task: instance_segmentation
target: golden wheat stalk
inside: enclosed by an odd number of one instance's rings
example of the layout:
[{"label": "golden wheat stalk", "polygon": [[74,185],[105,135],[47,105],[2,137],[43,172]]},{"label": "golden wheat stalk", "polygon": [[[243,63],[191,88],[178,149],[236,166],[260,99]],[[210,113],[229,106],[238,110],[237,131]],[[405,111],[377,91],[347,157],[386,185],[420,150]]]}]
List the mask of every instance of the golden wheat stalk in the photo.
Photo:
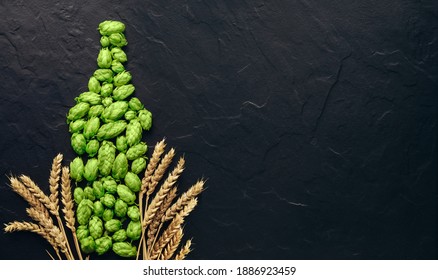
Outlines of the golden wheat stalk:
[{"label": "golden wheat stalk", "polygon": [[[140,249],[140,244],[144,244],[142,246],[143,254],[147,253],[145,238],[145,230],[152,221],[156,214],[160,206],[163,202],[170,190],[176,182],[179,177],[184,169],[185,160],[181,157],[177,165],[164,182],[161,187],[158,191],[145,212],[143,216],[142,225],[142,229],[144,229],[141,236],[138,250]],[[164,157],[163,162],[166,158],[166,156],[170,154],[173,159],[174,153],[174,149],[170,149],[172,150]],[[166,169],[171,164],[166,162]],[[157,171],[160,171],[160,167],[159,165]],[[137,256],[140,252],[138,251]]]},{"label": "golden wheat stalk", "polygon": [[76,234],[75,222],[74,209],[73,210],[74,203],[72,197],[71,184],[69,171],[69,167],[63,167],[62,170],[61,194],[62,198],[61,201],[64,206],[62,210],[64,214],[64,218],[66,222],[66,226],[70,229],[72,233],[76,251],[80,260],[83,260],[80,248]]},{"label": "golden wheat stalk", "polygon": [[56,213],[58,213],[59,209],[59,183],[61,170],[61,166],[63,158],[62,154],[58,154],[53,160],[52,166],[49,178],[49,182],[50,194],[49,198],[50,200],[55,206]]}]

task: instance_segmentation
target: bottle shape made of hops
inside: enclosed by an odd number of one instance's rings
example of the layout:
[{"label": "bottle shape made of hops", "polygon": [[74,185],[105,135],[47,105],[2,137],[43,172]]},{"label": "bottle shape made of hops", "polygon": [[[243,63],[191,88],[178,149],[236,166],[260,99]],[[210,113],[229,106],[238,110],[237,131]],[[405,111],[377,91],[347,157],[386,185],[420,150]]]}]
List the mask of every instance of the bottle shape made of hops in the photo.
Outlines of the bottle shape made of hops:
[{"label": "bottle shape made of hops", "polygon": [[135,242],[139,237],[138,207],[135,205],[141,182],[138,174],[145,172],[147,144],[142,140],[144,131],[151,129],[152,115],[145,107],[138,97],[134,97],[136,89],[132,82],[133,78],[132,73],[126,69],[127,55],[123,49],[128,43],[125,34],[125,26],[121,21],[107,20],[100,23],[98,27],[101,48],[97,54],[95,71],[91,74],[87,82],[88,91],[80,93],[75,100],[76,104],[69,110],[66,117],[71,135],[71,147],[77,155],[70,164],[71,178],[75,186],[74,195],[76,206],[77,227],[78,237],[83,253],[101,255],[111,251],[122,257],[133,257],[136,251]]}]

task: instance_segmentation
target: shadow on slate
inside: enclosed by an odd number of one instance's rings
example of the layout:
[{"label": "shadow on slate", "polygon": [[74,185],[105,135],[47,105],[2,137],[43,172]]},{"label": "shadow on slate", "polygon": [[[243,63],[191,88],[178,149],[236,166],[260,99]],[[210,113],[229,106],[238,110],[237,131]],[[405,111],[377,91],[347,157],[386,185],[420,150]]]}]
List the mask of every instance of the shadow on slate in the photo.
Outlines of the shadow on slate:
[{"label": "shadow on slate", "polygon": [[[186,237],[193,237],[194,249],[188,259],[438,259],[436,116],[437,106],[438,4],[433,0],[419,1],[406,0],[393,3],[338,0],[325,3],[318,1],[168,1],[94,1],[85,5],[77,1],[11,1],[1,4],[0,53],[0,159],[0,223],[26,219],[25,202],[8,188],[7,175],[27,174],[47,190],[50,163],[58,152],[64,153],[66,165],[73,158],[65,116],[78,94],[86,90],[88,78],[95,69],[99,45],[98,23],[107,19],[122,20],[126,25],[128,68],[132,74],[137,96],[154,115],[153,129],[144,139],[151,145],[165,137],[169,146],[175,147],[179,155],[185,155],[187,167],[180,184],[184,190],[200,177],[208,178],[207,189],[201,196],[199,205],[186,222]],[[29,233],[0,234],[0,259],[47,259],[48,244],[39,236]]]}]

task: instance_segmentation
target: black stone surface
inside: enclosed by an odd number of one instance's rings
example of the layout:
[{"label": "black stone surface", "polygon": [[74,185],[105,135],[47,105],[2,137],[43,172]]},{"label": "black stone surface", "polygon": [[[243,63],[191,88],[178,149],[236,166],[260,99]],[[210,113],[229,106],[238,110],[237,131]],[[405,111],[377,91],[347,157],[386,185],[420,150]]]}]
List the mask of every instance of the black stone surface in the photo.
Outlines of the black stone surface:
[{"label": "black stone surface", "polygon": [[[122,20],[126,25],[128,64],[138,96],[154,114],[153,130],[145,138],[150,145],[164,138],[188,161],[180,186],[185,189],[199,177],[208,178],[208,189],[202,194],[198,208],[187,220],[185,237],[193,237],[194,247],[189,259],[437,259],[438,253],[436,116],[438,85],[438,3],[433,0],[367,1],[339,0],[261,1],[257,0],[203,1],[36,1],[17,1],[0,2],[0,225],[9,221],[26,219],[25,202],[8,188],[8,175],[26,174],[45,187],[51,162],[58,152],[63,153],[67,162],[73,158],[65,116],[77,95],[86,89],[88,78],[96,68],[96,59],[99,48],[98,24],[105,19]],[[47,259],[48,244],[37,235],[29,233],[0,234],[0,259]]]}]

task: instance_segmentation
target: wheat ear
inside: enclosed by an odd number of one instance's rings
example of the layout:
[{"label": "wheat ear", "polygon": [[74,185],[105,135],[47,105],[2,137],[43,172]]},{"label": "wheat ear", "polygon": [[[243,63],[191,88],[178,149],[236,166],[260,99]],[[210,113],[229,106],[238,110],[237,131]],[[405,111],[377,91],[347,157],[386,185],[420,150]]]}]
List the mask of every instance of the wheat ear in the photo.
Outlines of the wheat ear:
[{"label": "wheat ear", "polygon": [[144,174],[144,176],[142,180],[142,185],[141,189],[140,194],[144,194],[148,191],[147,188],[152,176],[156,169],[160,161],[161,157],[165,150],[166,144],[164,138],[162,141],[158,142],[155,146],[151,159],[150,159]]},{"label": "wheat ear", "polygon": [[56,205],[52,202],[48,196],[44,194],[44,192],[39,188],[35,182],[30,179],[31,178],[25,175],[21,175],[19,178],[33,195],[49,210],[52,215],[58,215],[57,209]]},{"label": "wheat ear", "polygon": [[49,217],[49,213],[47,209],[41,202],[38,198],[34,196],[19,179],[15,177],[10,177],[9,179],[11,184],[12,185],[10,185],[14,192],[18,194],[29,203],[29,205],[41,212],[46,216]]},{"label": "wheat ear", "polygon": [[[168,176],[152,200],[146,211],[144,213],[142,223],[142,235],[140,241],[138,250],[137,255],[139,255],[140,245],[141,243],[142,245],[143,254],[146,255],[147,252],[145,239],[145,231],[147,227],[152,221],[160,206],[163,202],[166,196],[174,185],[184,169],[185,160],[181,157],[177,165],[174,169]],[[164,157],[163,162],[166,158],[166,156],[170,154],[172,158],[175,152],[172,148],[169,153]],[[158,167],[157,171],[159,171],[161,164]]]},{"label": "wheat ear", "polygon": [[62,210],[64,214],[64,217],[66,221],[66,226],[70,229],[72,233],[76,251],[80,260],[83,259],[76,235],[75,220],[74,211],[73,207],[74,205],[72,197],[71,186],[70,176],[68,167],[63,167],[62,171],[61,189],[62,203],[64,206]]},{"label": "wheat ear", "polygon": [[62,253],[64,253],[67,258],[67,259],[71,259],[71,255],[69,253],[66,245],[67,241],[61,231],[58,227],[54,225],[53,221],[50,217],[49,219],[33,208],[27,208],[26,211],[30,217],[40,224],[40,225],[49,235],[49,236],[53,238],[57,247],[59,247]]},{"label": "wheat ear", "polygon": [[160,205],[159,209],[151,223],[148,229],[147,238],[147,247],[150,248],[156,240],[158,235],[161,228],[161,218],[169,207],[176,196],[177,188],[178,187],[173,187],[166,196],[164,202]]},{"label": "wheat ear", "polygon": [[184,158],[181,157],[178,162],[176,167],[173,170],[168,176],[155,196],[152,200],[150,205],[147,210],[143,219],[143,227],[147,227],[150,223],[154,217],[158,210],[160,206],[164,201],[167,195],[183,171],[185,162]]},{"label": "wheat ear", "polygon": [[175,260],[184,260],[186,257],[191,251],[191,240],[188,240],[175,257]]},{"label": "wheat ear", "polygon": [[177,215],[171,222],[166,230],[164,230],[160,237],[154,245],[153,248],[148,248],[150,249],[149,258],[153,260],[155,259],[159,259],[161,253],[164,248],[170,241],[176,233],[177,232],[181,229],[182,224],[184,220],[181,216]]},{"label": "wheat ear", "polygon": [[179,228],[179,229],[175,234],[170,241],[164,248],[160,256],[160,260],[167,260],[171,259],[177,249],[178,248],[183,236],[183,232],[182,228]]},{"label": "wheat ear", "polygon": [[[158,165],[161,159],[161,155],[163,154],[166,147],[166,143],[163,139],[155,145],[154,151],[150,160],[147,166],[142,182],[139,198],[140,220],[142,221],[147,208],[148,208],[150,190],[149,189],[153,174],[157,171]],[[143,251],[143,255],[146,255],[146,244],[143,242],[142,244],[143,239],[140,239],[140,242],[138,246],[137,259],[138,259],[140,252],[140,247]],[[145,229],[143,226],[141,229],[141,236],[143,237],[145,234]],[[164,173],[161,166],[159,171]],[[144,199],[144,194],[147,193],[146,198]],[[145,199],[145,205],[143,205]]]},{"label": "wheat ear", "polygon": [[202,180],[200,180],[194,184],[191,188],[181,195],[175,203],[168,209],[167,210],[165,214],[162,218],[162,222],[164,222],[170,220],[186,206],[197,196],[203,191],[205,182]]},{"label": "wheat ear", "polygon": [[59,210],[59,184],[61,169],[61,165],[63,158],[62,154],[58,154],[53,160],[52,166],[49,178],[49,182],[50,194],[49,199],[55,206],[57,214]]},{"label": "wheat ear", "polygon": [[5,232],[24,231],[28,231],[36,233],[44,238],[54,249],[56,254],[58,255],[59,259],[61,259],[61,257],[59,254],[58,246],[52,236],[50,236],[46,230],[38,225],[38,224],[27,222],[21,222],[16,221],[5,224],[5,229],[4,227]]}]

